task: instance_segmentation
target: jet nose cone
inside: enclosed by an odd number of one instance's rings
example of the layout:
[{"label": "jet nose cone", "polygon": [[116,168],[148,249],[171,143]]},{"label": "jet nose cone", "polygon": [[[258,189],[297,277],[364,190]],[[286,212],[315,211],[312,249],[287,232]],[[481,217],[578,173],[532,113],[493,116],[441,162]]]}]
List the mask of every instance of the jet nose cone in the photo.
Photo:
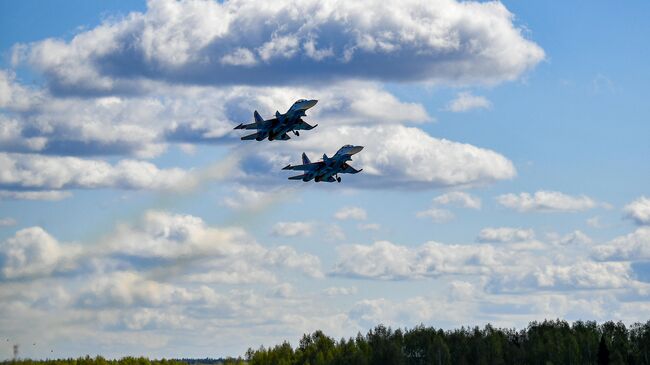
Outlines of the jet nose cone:
[{"label": "jet nose cone", "polygon": [[307,110],[309,108],[310,108],[316,105],[318,101],[318,100],[313,99],[315,100],[310,100],[306,101],[305,105]]},{"label": "jet nose cone", "polygon": [[362,146],[352,146],[350,149],[350,154],[355,154],[361,151],[364,147]]}]

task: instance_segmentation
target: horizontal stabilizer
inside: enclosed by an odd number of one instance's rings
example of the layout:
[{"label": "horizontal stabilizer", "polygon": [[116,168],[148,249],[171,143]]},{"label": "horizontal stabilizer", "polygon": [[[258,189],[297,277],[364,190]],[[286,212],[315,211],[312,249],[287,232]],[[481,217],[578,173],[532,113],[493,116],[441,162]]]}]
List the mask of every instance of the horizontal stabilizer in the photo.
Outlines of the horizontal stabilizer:
[{"label": "horizontal stabilizer", "polygon": [[265,138],[263,133],[261,133],[257,132],[259,133],[255,133],[242,137],[241,136],[241,140],[257,140],[259,141],[264,139]]},{"label": "horizontal stabilizer", "polygon": [[286,166],[282,169],[285,170],[292,170],[292,167],[294,167],[290,164]]},{"label": "horizontal stabilizer", "polygon": [[290,180],[303,180],[303,179],[306,175],[307,174],[304,174],[300,175],[294,176],[287,178]]}]

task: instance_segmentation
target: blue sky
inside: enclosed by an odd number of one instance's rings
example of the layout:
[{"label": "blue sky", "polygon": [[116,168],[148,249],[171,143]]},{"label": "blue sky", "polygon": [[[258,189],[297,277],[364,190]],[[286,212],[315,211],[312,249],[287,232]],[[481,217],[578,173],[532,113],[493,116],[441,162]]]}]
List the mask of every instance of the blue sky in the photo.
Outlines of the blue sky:
[{"label": "blue sky", "polygon": [[[297,340],[302,333],[321,328],[335,337],[352,336],[379,323],[400,327],[424,324],[446,328],[487,323],[519,327],[544,318],[644,321],[648,318],[650,239],[649,105],[644,99],[650,61],[644,35],[649,33],[646,2],[502,2],[385,2],[358,7],[342,2],[174,2],[163,0],[148,2],[2,2],[0,14],[0,336],[21,345],[22,356],[133,355],[192,357],[239,355],[248,347]],[[253,109],[267,116],[301,98],[320,99],[306,119],[320,126],[288,141],[240,141],[232,126],[252,120]],[[288,182],[281,166],[298,162],[303,150],[314,159],[347,143],[366,146],[351,164],[364,173],[344,176],[342,184]],[[11,346],[0,348],[1,358],[11,357]]]}]

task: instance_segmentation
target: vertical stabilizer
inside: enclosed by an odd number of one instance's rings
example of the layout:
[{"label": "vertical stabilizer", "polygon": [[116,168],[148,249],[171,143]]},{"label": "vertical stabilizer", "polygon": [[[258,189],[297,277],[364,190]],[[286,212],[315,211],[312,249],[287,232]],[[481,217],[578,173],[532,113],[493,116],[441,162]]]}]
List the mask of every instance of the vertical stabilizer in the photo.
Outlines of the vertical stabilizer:
[{"label": "vertical stabilizer", "polygon": [[263,119],[257,111],[255,109],[254,114],[254,118],[256,123],[263,123],[264,121]]},{"label": "vertical stabilizer", "polygon": [[307,157],[306,153],[303,152],[302,157],[302,162],[303,164],[307,164],[311,163],[310,159]]}]

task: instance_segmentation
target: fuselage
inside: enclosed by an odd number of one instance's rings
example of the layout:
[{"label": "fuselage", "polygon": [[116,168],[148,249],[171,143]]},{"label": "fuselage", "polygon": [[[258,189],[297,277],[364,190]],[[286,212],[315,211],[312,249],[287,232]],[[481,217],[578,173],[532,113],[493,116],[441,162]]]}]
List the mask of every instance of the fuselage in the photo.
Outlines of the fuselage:
[{"label": "fuselage", "polygon": [[334,176],[341,172],[345,163],[352,160],[351,156],[360,152],[363,148],[363,146],[344,145],[331,157],[323,156],[323,161],[326,165],[312,173],[308,181],[314,178],[317,182],[322,181],[334,181]]},{"label": "fuselage", "polygon": [[297,123],[301,122],[300,118],[306,115],[305,111],[316,105],[317,100],[300,99],[293,104],[286,113],[282,114],[276,111],[276,117],[277,121],[269,132],[269,139],[272,140],[288,132],[292,131]]}]

